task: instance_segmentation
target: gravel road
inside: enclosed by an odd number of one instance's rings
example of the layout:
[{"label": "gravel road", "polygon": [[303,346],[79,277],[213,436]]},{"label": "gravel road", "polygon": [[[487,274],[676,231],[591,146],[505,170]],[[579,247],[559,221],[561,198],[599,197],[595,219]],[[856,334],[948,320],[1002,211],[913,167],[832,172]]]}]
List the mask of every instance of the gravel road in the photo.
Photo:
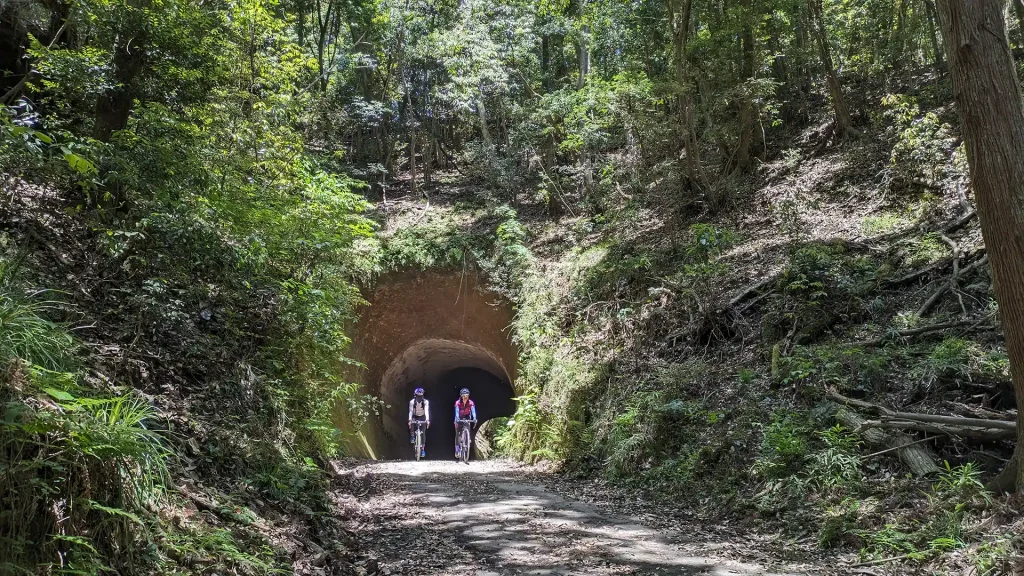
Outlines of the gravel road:
[{"label": "gravel road", "polygon": [[501,459],[460,464],[453,461],[383,462],[350,465],[346,471],[367,488],[351,506],[352,530],[359,536],[361,548],[375,558],[366,572],[396,575],[430,574],[491,576],[506,575],[641,575],[666,574],[728,576],[822,574],[812,566],[774,562],[760,550],[758,536],[733,533],[726,536],[705,526],[652,527],[628,512],[576,499],[540,470]]}]

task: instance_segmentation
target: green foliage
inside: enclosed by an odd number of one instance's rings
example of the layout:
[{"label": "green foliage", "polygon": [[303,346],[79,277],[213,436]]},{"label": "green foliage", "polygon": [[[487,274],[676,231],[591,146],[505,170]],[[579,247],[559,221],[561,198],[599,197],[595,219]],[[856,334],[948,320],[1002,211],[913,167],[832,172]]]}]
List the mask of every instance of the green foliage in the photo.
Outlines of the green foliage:
[{"label": "green foliage", "polygon": [[994,576],[999,573],[1010,571],[1013,554],[1013,549],[1010,537],[1002,537],[995,540],[982,543],[970,552],[970,556],[979,576]]},{"label": "green foliage", "polygon": [[73,347],[73,341],[66,331],[41,316],[56,303],[31,299],[22,299],[12,294],[13,266],[10,262],[0,261],[0,360],[6,369],[10,369],[9,362],[19,359],[38,369],[58,372],[68,368],[68,351]]},{"label": "green foliage", "polygon": [[866,235],[871,236],[883,234],[896,231],[898,229],[907,225],[906,220],[899,214],[887,213],[882,215],[865,217],[861,222],[861,229]]},{"label": "green foliage", "polygon": [[[862,557],[876,558],[898,554],[905,554],[914,559],[923,559],[936,554],[966,547],[969,535],[966,528],[967,513],[972,506],[986,505],[991,499],[980,480],[980,471],[970,463],[952,468],[947,462],[937,482],[933,483],[928,498],[928,508],[923,517],[901,519],[877,530],[850,529],[850,533],[858,536],[863,540]],[[992,558],[987,555],[980,555],[979,558]]]},{"label": "green foliage", "polygon": [[811,398],[818,396],[825,387],[835,387],[841,390],[869,392],[884,391],[888,385],[887,380],[895,357],[899,358],[899,352],[885,349],[838,346],[809,346],[795,348],[791,355],[780,359],[778,378],[782,384],[796,386]]},{"label": "green foliage", "polygon": [[839,503],[825,508],[818,534],[819,545],[825,548],[831,547],[836,545],[854,530],[857,522],[861,505],[860,501],[855,498],[846,498]]},{"label": "green foliage", "polygon": [[139,560],[131,555],[119,557],[116,551],[139,545],[148,535],[139,532],[140,518],[161,495],[168,478],[167,453],[163,437],[152,429],[158,418],[150,404],[132,393],[104,398],[90,393],[81,383],[72,338],[57,325],[36,315],[47,308],[17,290],[10,275],[5,277],[0,292],[4,313],[4,387],[0,393],[4,415],[0,427],[0,453],[6,481],[0,485],[0,503],[7,512],[0,523],[6,536],[0,543],[0,553],[11,566],[51,568],[59,550],[64,558],[63,569],[87,571],[106,569],[105,563],[116,559],[115,567],[137,567]]},{"label": "green foliage", "polygon": [[929,388],[940,382],[956,382],[964,380],[976,379],[1000,381],[1009,379],[1009,362],[1003,349],[987,350],[976,342],[956,337],[949,337],[934,346],[925,358],[915,369],[915,373],[924,388]]},{"label": "green foliage", "polygon": [[941,499],[958,503],[969,503],[975,500],[981,500],[987,503],[991,501],[991,496],[985,489],[984,484],[981,480],[981,470],[972,463],[966,463],[952,468],[948,461],[944,463],[945,469],[940,472],[938,480],[932,487],[934,494]]},{"label": "green foliage", "polygon": [[773,298],[761,331],[766,342],[773,342],[796,330],[805,338],[817,335],[838,320],[847,319],[863,312],[865,295],[877,285],[879,265],[868,257],[857,256],[846,253],[841,246],[833,246],[825,244],[806,244],[793,249],[789,263],[778,280],[778,291]]},{"label": "green foliage", "polygon": [[922,114],[915,98],[901,94],[888,94],[882,98],[882,104],[885,108],[883,118],[894,134],[895,140],[890,159],[892,184],[906,187],[921,179],[934,182],[946,177],[949,170],[949,153],[951,144],[955,137],[950,126],[942,122],[938,115],[932,112]]},{"label": "green foliage", "polygon": [[809,431],[808,424],[795,414],[777,413],[772,416],[772,421],[764,430],[762,438],[761,453],[754,465],[755,473],[770,477],[780,477],[796,471],[797,467],[802,463],[809,450],[807,439]]},{"label": "green foliage", "polygon": [[860,460],[856,453],[859,443],[855,436],[851,434],[840,426],[836,426],[818,434],[823,444],[823,448],[809,455],[806,474],[812,486],[820,490],[849,489],[856,488],[863,480]]}]

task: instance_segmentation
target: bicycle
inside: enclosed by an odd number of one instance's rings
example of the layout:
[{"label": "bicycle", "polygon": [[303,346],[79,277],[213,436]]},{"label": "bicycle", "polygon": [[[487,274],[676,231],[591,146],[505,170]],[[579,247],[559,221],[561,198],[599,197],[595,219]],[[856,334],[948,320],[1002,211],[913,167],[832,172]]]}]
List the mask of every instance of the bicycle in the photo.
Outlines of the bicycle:
[{"label": "bicycle", "polygon": [[457,421],[460,425],[460,430],[459,445],[460,449],[459,456],[459,460],[468,464],[471,441],[470,427],[466,424],[475,424],[476,420],[461,419]]},{"label": "bicycle", "polygon": [[420,460],[424,450],[424,434],[423,427],[426,421],[418,420],[414,420],[413,423],[415,426],[415,443],[414,441],[415,458],[418,462]]}]

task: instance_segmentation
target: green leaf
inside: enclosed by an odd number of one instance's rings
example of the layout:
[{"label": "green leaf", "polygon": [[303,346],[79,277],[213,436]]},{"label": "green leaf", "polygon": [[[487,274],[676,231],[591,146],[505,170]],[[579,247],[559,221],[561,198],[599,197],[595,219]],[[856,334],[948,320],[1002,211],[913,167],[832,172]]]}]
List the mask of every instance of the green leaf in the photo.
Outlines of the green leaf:
[{"label": "green leaf", "polygon": [[73,401],[77,398],[65,391],[57,389],[51,388],[44,388],[44,392],[53,398],[60,401]]},{"label": "green leaf", "polygon": [[120,508],[105,506],[89,499],[88,504],[89,508],[104,512],[112,516],[116,516],[126,518],[138,524],[143,525],[142,520],[135,514]]},{"label": "green leaf", "polygon": [[73,153],[67,152],[63,156],[72,169],[83,175],[89,175],[96,172],[96,168],[94,164],[84,158]]}]

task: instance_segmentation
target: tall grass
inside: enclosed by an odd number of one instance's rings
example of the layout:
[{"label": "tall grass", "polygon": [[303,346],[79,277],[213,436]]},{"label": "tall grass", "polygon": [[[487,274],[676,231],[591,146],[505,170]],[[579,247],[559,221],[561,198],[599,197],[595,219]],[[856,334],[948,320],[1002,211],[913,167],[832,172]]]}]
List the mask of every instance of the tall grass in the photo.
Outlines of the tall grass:
[{"label": "tall grass", "polygon": [[45,317],[58,303],[38,300],[41,293],[19,290],[13,265],[0,261],[0,364],[3,368],[0,400],[0,573],[96,573],[138,564],[138,544],[149,539],[141,518],[167,481],[167,453],[160,435],[151,428],[157,415],[149,403],[132,393],[110,398],[97,397],[81,381],[81,371],[74,353],[76,343],[65,328]]}]

